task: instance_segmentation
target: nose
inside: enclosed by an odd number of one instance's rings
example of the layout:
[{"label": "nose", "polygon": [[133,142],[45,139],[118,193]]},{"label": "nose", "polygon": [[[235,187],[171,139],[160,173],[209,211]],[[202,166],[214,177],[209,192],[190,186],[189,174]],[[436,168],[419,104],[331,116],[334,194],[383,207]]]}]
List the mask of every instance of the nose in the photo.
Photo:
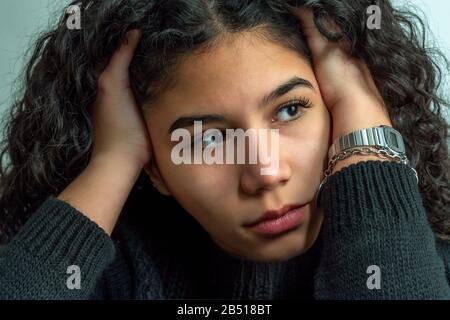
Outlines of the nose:
[{"label": "nose", "polygon": [[260,171],[261,165],[259,164],[251,164],[247,165],[243,172],[241,176],[241,185],[242,189],[245,193],[252,194],[257,194],[262,192],[265,190],[272,190],[279,186],[284,185],[290,179],[291,175],[291,170],[289,166],[286,162],[280,160],[278,171],[274,174],[266,175],[262,175]]},{"label": "nose", "polygon": [[[269,142],[268,148],[269,152],[264,156],[257,152],[256,163],[245,163],[242,172],[241,170],[240,184],[243,191],[248,194],[258,194],[265,190],[272,190],[279,186],[284,185],[290,178],[292,174],[291,168],[287,160],[283,157],[278,144],[275,144],[277,150],[273,150],[274,146]],[[258,149],[262,143],[266,144],[268,141],[257,139]]]}]

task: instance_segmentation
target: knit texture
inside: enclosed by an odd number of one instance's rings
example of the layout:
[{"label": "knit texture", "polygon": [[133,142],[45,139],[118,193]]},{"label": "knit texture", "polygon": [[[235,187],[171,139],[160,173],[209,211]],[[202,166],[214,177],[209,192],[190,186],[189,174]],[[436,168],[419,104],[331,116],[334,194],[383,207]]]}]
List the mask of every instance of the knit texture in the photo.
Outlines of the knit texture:
[{"label": "knit texture", "polygon": [[[324,186],[321,198],[325,216],[318,239],[306,253],[283,262],[270,263],[247,261],[225,253],[210,239],[206,232],[197,226],[191,228],[182,226],[177,233],[163,232],[155,238],[144,223],[128,218],[124,211],[111,238],[93,222],[66,202],[50,196],[37,210],[10,243],[0,248],[0,299],[199,299],[203,298],[248,299],[449,299],[450,243],[436,239],[429,225],[413,172],[405,165],[396,162],[366,161],[353,164],[330,176]],[[78,265],[81,269],[81,289],[68,289],[66,283],[68,277],[67,270],[68,265]],[[381,273],[381,289],[368,289],[369,266],[377,266]],[[158,224],[154,228],[169,230]]]},{"label": "knit texture", "polygon": [[[114,246],[109,237],[100,227],[67,203],[54,198],[48,198],[31,217],[20,231],[9,244],[0,247],[0,299],[85,299],[89,297],[104,269],[114,258]],[[73,265],[80,266],[80,272],[83,276],[82,290],[67,290],[67,279],[72,271],[67,268]]]}]

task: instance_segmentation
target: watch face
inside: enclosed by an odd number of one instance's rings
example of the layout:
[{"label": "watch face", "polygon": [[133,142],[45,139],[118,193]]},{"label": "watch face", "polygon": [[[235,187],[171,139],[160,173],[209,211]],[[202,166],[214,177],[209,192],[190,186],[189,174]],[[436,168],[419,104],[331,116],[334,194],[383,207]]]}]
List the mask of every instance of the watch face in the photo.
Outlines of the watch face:
[{"label": "watch face", "polygon": [[396,135],[391,132],[389,132],[387,137],[389,145],[393,146],[395,148],[399,148],[399,146],[397,142]]},{"label": "watch face", "polygon": [[405,149],[402,137],[400,133],[394,129],[390,127],[384,127],[384,133],[387,145],[393,150],[398,153],[402,153],[402,155],[405,151]]}]

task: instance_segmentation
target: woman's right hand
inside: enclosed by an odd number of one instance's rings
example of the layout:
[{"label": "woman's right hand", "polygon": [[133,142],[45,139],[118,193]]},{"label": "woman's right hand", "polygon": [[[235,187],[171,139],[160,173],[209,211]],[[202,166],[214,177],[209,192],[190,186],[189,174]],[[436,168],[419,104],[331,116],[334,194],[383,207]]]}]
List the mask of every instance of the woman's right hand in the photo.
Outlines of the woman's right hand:
[{"label": "woman's right hand", "polygon": [[111,234],[126,200],[145,164],[150,161],[152,149],[150,138],[144,118],[135,100],[129,84],[128,68],[140,38],[140,31],[133,31],[128,34],[128,43],[121,45],[111,58],[108,65],[99,78],[99,88],[97,97],[94,104],[90,108],[93,126],[93,151],[88,165],[78,177],[67,186],[57,198],[68,203],[100,226],[106,233]]},{"label": "woman's right hand", "polygon": [[134,162],[142,168],[151,159],[151,142],[142,113],[137,104],[130,86],[129,75],[129,66],[137,46],[141,37],[142,31],[138,30],[132,30],[127,33],[127,43],[120,46],[113,55],[110,60],[108,65],[100,75],[98,81],[98,92],[97,97],[94,103],[90,108],[93,126],[93,149],[91,159],[94,159],[99,156],[117,157],[124,158],[129,161]]}]

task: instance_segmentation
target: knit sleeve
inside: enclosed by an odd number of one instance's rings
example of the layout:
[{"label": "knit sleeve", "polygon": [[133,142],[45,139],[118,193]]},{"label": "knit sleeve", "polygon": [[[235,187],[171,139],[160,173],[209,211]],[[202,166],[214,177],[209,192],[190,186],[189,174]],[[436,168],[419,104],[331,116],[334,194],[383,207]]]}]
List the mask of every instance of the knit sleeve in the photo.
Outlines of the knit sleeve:
[{"label": "knit sleeve", "polygon": [[0,299],[87,299],[93,294],[104,269],[113,259],[115,251],[111,238],[96,224],[69,204],[56,198],[48,197],[24,225],[16,236],[7,244],[0,248]]},{"label": "knit sleeve", "polygon": [[409,167],[401,163],[384,161],[363,161],[346,167],[329,177],[322,192],[322,204],[325,216],[321,231],[323,246],[320,262],[314,277],[314,295],[316,299],[450,299],[450,291],[443,260],[437,250],[435,237],[428,222],[414,174]]}]

